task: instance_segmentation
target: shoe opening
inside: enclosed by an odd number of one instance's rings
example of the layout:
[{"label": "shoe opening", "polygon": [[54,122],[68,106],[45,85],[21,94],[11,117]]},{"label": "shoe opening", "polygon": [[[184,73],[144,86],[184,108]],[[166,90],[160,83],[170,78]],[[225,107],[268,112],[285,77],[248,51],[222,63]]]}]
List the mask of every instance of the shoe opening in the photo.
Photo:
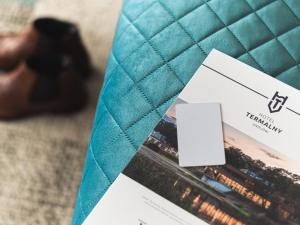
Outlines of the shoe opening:
[{"label": "shoe opening", "polygon": [[27,64],[29,68],[37,72],[39,75],[44,76],[59,76],[59,75],[64,69],[68,60],[63,56],[59,55],[52,55],[47,54],[49,55],[37,55],[29,57],[26,61]]},{"label": "shoe opening", "polygon": [[61,38],[68,37],[68,35],[71,35],[77,32],[77,30],[74,24],[62,21],[52,18],[41,18],[34,21],[34,27],[41,33],[45,35],[49,36],[53,38]]}]

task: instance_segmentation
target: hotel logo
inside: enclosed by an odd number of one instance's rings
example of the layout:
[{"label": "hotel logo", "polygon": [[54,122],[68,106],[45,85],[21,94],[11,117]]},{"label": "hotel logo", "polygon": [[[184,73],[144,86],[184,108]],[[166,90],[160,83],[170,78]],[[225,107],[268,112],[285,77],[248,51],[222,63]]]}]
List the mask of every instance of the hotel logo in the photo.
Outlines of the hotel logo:
[{"label": "hotel logo", "polygon": [[282,107],[285,103],[288,98],[288,96],[280,96],[278,91],[276,91],[276,92],[270,101],[268,105],[268,106],[270,113],[272,113],[279,112],[282,108]]}]

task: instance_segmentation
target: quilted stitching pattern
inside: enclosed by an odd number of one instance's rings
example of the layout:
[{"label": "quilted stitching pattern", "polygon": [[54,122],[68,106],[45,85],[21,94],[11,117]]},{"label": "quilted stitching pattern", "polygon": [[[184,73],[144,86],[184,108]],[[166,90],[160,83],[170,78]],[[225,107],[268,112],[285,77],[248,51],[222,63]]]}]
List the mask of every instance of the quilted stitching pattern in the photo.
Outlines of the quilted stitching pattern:
[{"label": "quilted stitching pattern", "polygon": [[152,129],[180,91],[188,81],[212,48],[216,48],[289,84],[299,89],[300,85],[299,63],[300,59],[300,19],[300,3],[296,0],[190,0],[126,0],[124,4],[115,36],[113,47],[107,69],[103,88],[100,96],[86,161],[86,164],[78,197],[73,223],[75,225],[81,224],[84,219],[103,195],[106,190],[133,155],[138,147]]}]

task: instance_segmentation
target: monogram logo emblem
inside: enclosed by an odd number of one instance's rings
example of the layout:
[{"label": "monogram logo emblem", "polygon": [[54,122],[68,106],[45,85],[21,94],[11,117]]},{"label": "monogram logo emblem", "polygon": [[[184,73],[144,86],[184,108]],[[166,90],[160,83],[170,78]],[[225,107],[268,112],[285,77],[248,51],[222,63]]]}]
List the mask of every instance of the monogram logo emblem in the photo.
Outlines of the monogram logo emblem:
[{"label": "monogram logo emblem", "polygon": [[272,98],[268,104],[268,106],[270,113],[272,113],[279,112],[282,108],[283,106],[286,102],[288,98],[288,96],[280,96],[278,91],[277,91]]}]

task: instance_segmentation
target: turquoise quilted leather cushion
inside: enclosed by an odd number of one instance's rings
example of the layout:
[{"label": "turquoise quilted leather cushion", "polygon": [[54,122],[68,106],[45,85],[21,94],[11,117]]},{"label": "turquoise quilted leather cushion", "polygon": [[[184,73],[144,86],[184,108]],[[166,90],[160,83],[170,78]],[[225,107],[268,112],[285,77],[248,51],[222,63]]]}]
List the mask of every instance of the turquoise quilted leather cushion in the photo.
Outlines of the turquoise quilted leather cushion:
[{"label": "turquoise quilted leather cushion", "polygon": [[123,6],[106,72],[105,79],[98,105],[86,160],[81,186],[79,192],[73,221],[73,225],[80,225],[89,213],[134,154],[140,145],[193,74],[208,54],[212,48],[216,48],[296,88],[300,89],[300,71],[299,67],[300,55],[300,0],[159,0],[126,0]]}]

